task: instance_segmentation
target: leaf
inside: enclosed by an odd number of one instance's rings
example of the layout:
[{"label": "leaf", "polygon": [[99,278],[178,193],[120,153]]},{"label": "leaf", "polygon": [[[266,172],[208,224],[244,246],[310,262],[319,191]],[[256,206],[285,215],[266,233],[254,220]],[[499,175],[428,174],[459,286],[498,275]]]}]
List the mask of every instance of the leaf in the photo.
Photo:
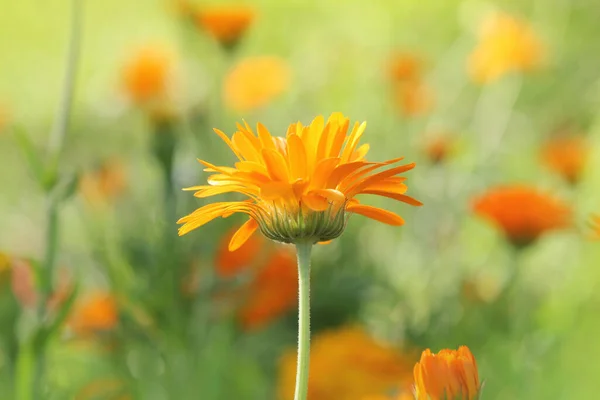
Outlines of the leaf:
[{"label": "leaf", "polygon": [[54,189],[56,190],[55,194],[57,201],[63,201],[67,200],[73,196],[76,192],[79,184],[80,174],[76,172],[71,172],[62,177],[59,181],[58,186]]}]

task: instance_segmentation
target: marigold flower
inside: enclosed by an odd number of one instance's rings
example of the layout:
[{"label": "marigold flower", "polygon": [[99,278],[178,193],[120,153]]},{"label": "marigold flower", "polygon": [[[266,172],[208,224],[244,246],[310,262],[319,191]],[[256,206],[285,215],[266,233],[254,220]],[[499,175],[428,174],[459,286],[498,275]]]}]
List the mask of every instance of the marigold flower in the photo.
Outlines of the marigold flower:
[{"label": "marigold flower", "polygon": [[453,147],[453,141],[446,135],[439,135],[434,137],[433,137],[426,141],[424,148],[425,153],[428,158],[433,164],[437,164],[441,163],[446,160],[448,156],[452,153]]},{"label": "marigold flower", "polygon": [[207,205],[182,218],[177,222],[184,224],[178,231],[181,236],[219,217],[226,217],[236,213],[248,214],[249,219],[234,235],[229,246],[230,250],[238,249],[258,228],[267,237],[273,240],[287,243],[328,241],[341,235],[345,227],[348,213],[355,213],[392,225],[402,225],[405,221],[397,214],[378,208],[360,204],[356,196],[366,194],[383,196],[413,205],[422,205],[416,200],[404,194],[407,188],[400,174],[414,168],[414,163],[383,169],[399,162],[402,158],[395,159],[385,162],[366,162],[365,157],[369,148],[367,144],[358,147],[358,143],[366,127],[366,123],[356,123],[348,136],[349,119],[336,112],[326,122],[320,115],[308,126],[303,126],[300,122],[290,125],[285,138],[271,136],[270,132],[261,123],[257,125],[257,137],[247,124],[238,126],[238,130],[231,139],[219,130],[215,130],[239,159],[234,168],[216,166],[205,161],[199,160],[213,175],[208,178],[208,185],[197,186],[186,189],[196,191],[195,196],[201,198],[229,192],[235,192],[248,196],[248,201],[219,202]]},{"label": "marigold flower", "polygon": [[583,137],[576,136],[570,137],[560,137],[549,140],[542,149],[542,160],[550,169],[562,176],[565,180],[571,184],[576,184],[579,180],[587,161],[589,153],[589,149]]},{"label": "marigold flower", "polygon": [[122,73],[123,89],[130,100],[137,105],[146,109],[153,114],[163,117],[169,114],[173,114],[173,85],[175,77],[175,56],[165,48],[156,46],[147,46],[141,48],[131,56],[124,65]]},{"label": "marigold flower", "polygon": [[[395,389],[400,385],[409,386],[412,379],[411,375],[412,357],[407,357],[388,345],[377,342],[359,327],[345,327],[335,330],[327,331],[316,334],[311,344],[308,396],[309,400],[361,400],[375,393],[385,393]],[[287,400],[293,397],[294,389],[297,356],[295,351],[289,351],[281,358],[278,388],[278,399]]]},{"label": "marigold flower", "polygon": [[72,314],[69,319],[69,326],[76,335],[85,336],[104,331],[109,331],[116,327],[118,320],[118,313],[116,299],[111,294],[102,292],[90,293],[85,297],[75,306]]},{"label": "marigold flower", "polygon": [[476,362],[472,353],[466,346],[462,346],[455,350],[443,349],[435,355],[428,349],[423,352],[420,361],[414,366],[414,376],[416,396],[417,400],[476,400],[480,389],[480,384]]},{"label": "marigold flower", "polygon": [[476,199],[474,203],[474,209],[475,213],[492,222],[499,228],[510,242],[517,246],[524,246],[532,243],[546,232],[567,227],[571,221],[571,210],[566,204],[532,187],[517,185],[511,186],[499,187],[491,190]]},{"label": "marigold flower", "polygon": [[542,44],[531,27],[526,22],[505,13],[498,12],[490,15],[484,22],[480,33],[479,42],[469,59],[469,71],[472,77],[476,82],[485,83],[493,81],[510,72],[525,72],[533,70],[541,64],[543,56]]},{"label": "marigold flower", "polygon": [[80,184],[80,190],[86,200],[93,204],[100,204],[111,201],[120,195],[126,187],[126,176],[123,165],[117,160],[110,160],[98,166],[98,168],[83,175]]},{"label": "marigold flower", "polygon": [[415,54],[407,53],[395,53],[390,61],[389,70],[389,74],[394,82],[420,81],[422,77],[423,63]]},{"label": "marigold flower", "polygon": [[246,32],[255,18],[255,14],[252,9],[239,5],[234,6],[223,6],[203,7],[196,12],[195,17],[196,23],[205,30],[225,48],[230,49],[235,46]]},{"label": "marigold flower", "polygon": [[241,112],[245,112],[265,106],[272,100],[288,88],[290,81],[290,70],[286,62],[282,59],[272,56],[262,56],[258,57],[246,58],[233,67],[225,77],[223,89],[223,97],[225,104],[235,111]]}]

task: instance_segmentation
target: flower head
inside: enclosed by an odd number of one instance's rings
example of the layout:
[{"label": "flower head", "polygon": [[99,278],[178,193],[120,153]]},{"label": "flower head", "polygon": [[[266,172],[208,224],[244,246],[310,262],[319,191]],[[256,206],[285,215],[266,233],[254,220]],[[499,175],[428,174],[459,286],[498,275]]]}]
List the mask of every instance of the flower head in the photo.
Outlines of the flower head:
[{"label": "flower head", "polygon": [[504,13],[494,13],[485,20],[480,33],[479,42],[469,59],[469,71],[472,77],[476,82],[485,83],[493,81],[510,72],[521,72],[530,71],[541,65],[543,54],[542,45],[532,28],[524,21]]},{"label": "flower head", "polygon": [[476,400],[480,389],[480,384],[476,362],[472,353],[466,346],[462,346],[455,350],[444,349],[435,354],[428,349],[423,352],[420,361],[414,366],[414,376],[416,396],[417,400]]},{"label": "flower head", "polygon": [[[336,330],[326,331],[315,335],[311,347],[308,398],[312,400],[361,400],[375,393],[385,393],[390,392],[402,385],[406,386],[410,385],[411,377],[411,366],[414,359],[401,354],[398,350],[388,345],[378,342],[369,336],[365,331],[358,327],[345,327]],[[287,400],[293,395],[294,389],[296,361],[296,351],[290,351],[281,358],[278,389],[278,399]]]},{"label": "flower head", "polygon": [[101,204],[109,201],[115,198],[122,193],[126,186],[126,178],[123,165],[118,160],[111,160],[102,164],[96,169],[85,174],[82,178],[80,184],[80,188],[81,192],[87,201],[93,204]]},{"label": "flower head", "polygon": [[589,150],[584,139],[579,136],[572,136],[570,137],[560,137],[549,140],[542,149],[542,160],[549,168],[560,175],[568,182],[575,185],[579,180],[587,161]]},{"label": "flower head", "polygon": [[88,294],[75,307],[72,314],[69,319],[69,326],[77,335],[84,336],[99,332],[111,330],[118,324],[118,312],[115,298],[110,293],[99,292]]},{"label": "flower head", "polygon": [[284,91],[289,86],[290,78],[290,70],[285,61],[277,57],[269,56],[262,56],[258,57],[247,58],[241,61],[231,69],[225,78],[223,89],[223,98],[226,105],[232,109],[239,112],[245,112],[265,106],[273,99]]},{"label": "flower head", "polygon": [[164,48],[156,46],[147,46],[141,48],[131,55],[124,65],[122,73],[122,84],[124,92],[131,101],[138,106],[146,109],[160,117],[173,112],[172,108],[173,86],[175,75],[175,67],[174,56],[171,52]]},{"label": "flower head", "polygon": [[235,6],[223,6],[203,7],[196,12],[195,17],[197,24],[205,30],[225,48],[230,49],[234,47],[249,28],[255,16],[254,11],[247,7],[239,5]]},{"label": "flower head", "polygon": [[248,214],[249,219],[234,235],[229,245],[230,250],[238,249],[258,228],[267,238],[287,243],[328,241],[341,235],[345,227],[348,213],[356,213],[392,225],[403,225],[403,219],[395,213],[360,203],[356,196],[364,194],[383,196],[413,205],[422,205],[418,201],[406,195],[405,178],[397,175],[414,168],[414,163],[391,167],[402,158],[381,162],[367,162],[365,158],[369,145],[357,146],[367,124],[355,123],[348,136],[350,120],[335,112],[325,123],[324,117],[316,117],[309,126],[303,126],[300,122],[289,125],[286,138],[273,137],[267,129],[259,122],[256,135],[248,125],[238,125],[238,130],[231,139],[221,131],[215,130],[240,160],[232,167],[222,167],[200,160],[208,172],[214,173],[208,179],[208,185],[197,186],[186,189],[196,191],[195,196],[201,198],[231,192],[247,195],[248,200],[213,203],[200,208],[177,222],[183,223],[178,234],[183,235],[218,217],[226,217],[236,213]]},{"label": "flower head", "polygon": [[551,196],[529,186],[507,186],[493,189],[477,198],[474,203],[474,210],[476,214],[493,222],[504,234],[510,242],[517,246],[529,245],[546,232],[564,228],[570,224],[571,212],[568,206]]}]

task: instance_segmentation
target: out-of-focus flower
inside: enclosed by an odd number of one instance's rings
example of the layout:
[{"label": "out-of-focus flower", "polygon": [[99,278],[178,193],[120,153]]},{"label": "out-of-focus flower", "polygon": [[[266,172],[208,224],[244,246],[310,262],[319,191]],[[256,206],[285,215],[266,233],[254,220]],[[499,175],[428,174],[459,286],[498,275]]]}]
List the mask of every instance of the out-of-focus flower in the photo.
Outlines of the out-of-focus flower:
[{"label": "out-of-focus flower", "polygon": [[223,98],[226,105],[237,112],[247,112],[265,106],[277,96],[284,92],[290,86],[291,74],[288,64],[283,59],[273,56],[258,56],[244,59],[232,68],[225,77],[223,89]]},{"label": "out-of-focus flower", "polygon": [[598,216],[592,216],[590,220],[590,224],[593,231],[593,238],[599,240],[600,240],[600,215],[596,215]]},{"label": "out-of-focus flower", "polygon": [[156,46],[145,46],[134,52],[124,65],[122,75],[123,89],[128,98],[136,105],[148,111],[151,116],[161,119],[175,114],[173,94],[176,71],[175,55],[164,47]]},{"label": "out-of-focus flower", "polygon": [[109,378],[105,379],[101,379],[93,381],[85,386],[76,394],[75,399],[76,400],[108,399],[117,400],[130,400],[132,396],[126,394],[127,390],[126,385],[123,381],[115,378]]},{"label": "out-of-focus flower", "polygon": [[253,329],[258,328],[294,308],[297,304],[298,274],[294,253],[290,249],[277,246],[267,257],[264,266],[260,267],[249,286],[246,298],[239,315],[242,326],[246,329]]},{"label": "out-of-focus flower", "polygon": [[533,187],[520,185],[493,188],[476,199],[473,207],[476,214],[494,223],[512,244],[521,247],[532,243],[543,234],[549,231],[565,228],[571,224],[571,209],[561,201]]},{"label": "out-of-focus flower", "polygon": [[87,336],[97,333],[109,331],[115,328],[118,322],[118,312],[116,300],[112,294],[103,292],[94,292],[86,295],[76,304],[69,318],[68,325],[77,336]]},{"label": "out-of-focus flower", "polygon": [[230,49],[234,48],[242,37],[247,31],[255,17],[254,9],[241,5],[229,5],[227,6],[208,6],[200,7],[195,13],[195,19],[198,25],[209,33],[223,48]]},{"label": "out-of-focus flower", "polygon": [[[366,397],[377,393],[386,394],[399,387],[409,387],[411,380],[411,366],[415,359],[401,354],[394,348],[376,341],[360,328],[356,327],[345,327],[340,329],[322,332],[315,336],[311,344],[308,398],[312,400],[362,400]],[[296,365],[296,351],[289,351],[281,359],[278,388],[278,399],[287,400],[293,397],[295,381]]]},{"label": "out-of-focus flower", "polygon": [[424,82],[418,81],[410,81],[398,85],[396,90],[397,102],[400,109],[405,116],[414,117],[423,115],[430,111],[434,104],[434,98],[431,90]]},{"label": "out-of-focus flower", "polygon": [[589,149],[583,137],[579,136],[572,136],[568,137],[558,137],[550,140],[542,147],[542,160],[550,169],[562,176],[565,180],[571,184],[576,184],[579,180],[584,169],[589,155]]},{"label": "out-of-focus flower", "polygon": [[424,151],[428,159],[434,164],[438,164],[444,162],[451,154],[453,150],[453,146],[454,142],[452,140],[449,136],[444,134],[429,138],[424,145]]},{"label": "out-of-focus flower", "polygon": [[534,70],[542,64],[543,54],[543,46],[533,30],[526,22],[508,14],[497,11],[489,16],[482,25],[479,36],[479,41],[469,59],[468,66],[469,72],[474,81],[481,83],[491,82],[510,72],[525,72]]},{"label": "out-of-focus flower", "polygon": [[467,346],[462,346],[455,350],[444,349],[435,354],[428,349],[423,352],[420,361],[414,366],[414,376],[416,396],[417,400],[476,400],[481,387],[475,358]]},{"label": "out-of-focus flower", "polygon": [[286,138],[272,137],[269,131],[261,124],[257,125],[257,137],[249,126],[238,125],[238,130],[230,140],[224,132],[215,130],[239,159],[234,168],[217,166],[201,160],[207,171],[215,173],[208,178],[209,185],[191,187],[186,190],[196,191],[195,196],[201,198],[232,192],[236,192],[248,196],[248,201],[218,202],[207,205],[182,218],[177,222],[185,224],[178,230],[181,236],[219,217],[226,217],[236,213],[248,214],[249,218],[233,237],[229,245],[230,250],[238,249],[258,228],[267,237],[273,240],[288,243],[303,241],[321,242],[333,239],[341,235],[345,227],[348,213],[356,213],[381,222],[398,226],[404,223],[403,219],[395,213],[375,207],[360,204],[355,197],[360,194],[370,194],[386,197],[412,205],[422,205],[417,200],[405,195],[407,188],[400,174],[414,168],[414,163],[397,166],[381,171],[375,171],[399,162],[402,158],[376,163],[367,162],[365,158],[369,145],[357,146],[367,124],[356,122],[348,136],[350,120],[339,113],[333,113],[326,123],[323,117],[319,116],[308,126],[303,126],[300,122],[291,124],[288,129]]},{"label": "out-of-focus flower", "polygon": [[294,252],[289,248],[271,243],[259,236],[252,237],[236,250],[230,252],[227,247],[236,230],[223,237],[217,251],[216,264],[217,273],[224,278],[231,278],[240,274],[246,274],[250,279],[243,283],[243,287],[238,298],[241,304],[238,311],[238,318],[243,328],[247,330],[260,328],[295,307],[297,303],[297,296],[298,274]]},{"label": "out-of-focus flower", "polygon": [[420,81],[422,77],[423,66],[423,62],[417,55],[409,53],[395,53],[391,59],[389,66],[389,72],[391,79],[395,82]]},{"label": "out-of-focus flower", "polygon": [[124,167],[120,161],[116,160],[109,160],[99,166],[96,170],[86,173],[82,178],[80,184],[80,189],[82,194],[87,201],[92,204],[103,204],[108,203],[114,200],[126,189],[127,181]]}]

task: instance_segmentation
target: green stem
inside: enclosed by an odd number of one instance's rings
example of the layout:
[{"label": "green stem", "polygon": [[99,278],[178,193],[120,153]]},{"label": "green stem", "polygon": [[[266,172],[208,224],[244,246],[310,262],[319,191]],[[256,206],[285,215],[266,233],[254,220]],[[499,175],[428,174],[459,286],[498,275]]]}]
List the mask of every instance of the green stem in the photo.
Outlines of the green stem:
[{"label": "green stem", "polygon": [[15,376],[16,380],[15,385],[15,399],[20,400],[29,400],[33,399],[34,382],[33,381],[35,368],[35,358],[32,340],[21,343],[19,348],[18,357],[16,363],[16,370]]},{"label": "green stem", "polygon": [[295,395],[294,400],[307,400],[309,369],[310,347],[310,260],[312,247],[313,243],[309,241],[306,242],[296,243],[299,279],[299,310],[298,339],[297,366]]}]

